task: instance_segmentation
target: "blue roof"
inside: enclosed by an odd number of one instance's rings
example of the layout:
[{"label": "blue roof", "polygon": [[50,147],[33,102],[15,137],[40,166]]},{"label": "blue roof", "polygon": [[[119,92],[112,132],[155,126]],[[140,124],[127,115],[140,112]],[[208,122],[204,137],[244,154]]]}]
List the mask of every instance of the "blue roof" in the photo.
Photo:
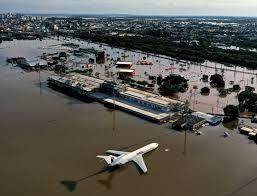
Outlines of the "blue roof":
[{"label": "blue roof", "polygon": [[211,123],[215,123],[213,124],[220,123],[222,120],[222,118],[218,116],[215,116],[210,119]]}]

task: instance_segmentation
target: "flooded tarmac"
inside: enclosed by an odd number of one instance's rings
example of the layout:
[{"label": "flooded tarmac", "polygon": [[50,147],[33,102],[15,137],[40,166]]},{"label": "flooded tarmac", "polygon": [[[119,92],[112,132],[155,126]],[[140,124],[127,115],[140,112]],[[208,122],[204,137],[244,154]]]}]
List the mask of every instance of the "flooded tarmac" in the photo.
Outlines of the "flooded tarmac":
[{"label": "flooded tarmac", "polygon": [[[183,101],[189,101],[191,109],[204,112],[212,113],[223,114],[223,109],[228,103],[233,104],[238,104],[237,93],[233,92],[225,97],[220,97],[216,88],[210,88],[210,94],[207,96],[203,96],[200,91],[202,87],[210,87],[210,83],[206,83],[201,80],[203,74],[210,76],[216,73],[223,75],[224,79],[226,82],[226,88],[231,88],[235,84],[239,84],[242,90],[244,90],[246,86],[256,87],[257,77],[257,71],[244,68],[231,66],[231,67],[208,61],[203,64],[199,64],[183,61],[179,61],[163,56],[159,56],[148,54],[144,54],[137,51],[129,51],[108,46],[74,39],[68,39],[60,38],[59,40],[51,38],[42,41],[36,40],[31,41],[15,40],[12,42],[2,42],[0,50],[0,63],[5,64],[6,57],[23,56],[32,61],[38,61],[43,52],[50,53],[65,51],[72,49],[60,44],[70,42],[77,44],[82,48],[88,48],[93,47],[97,50],[104,51],[106,56],[104,64],[94,64],[93,68],[93,76],[98,76],[104,79],[110,79],[110,72],[114,71],[115,61],[119,60],[126,61],[131,61],[135,65],[131,68],[135,70],[135,75],[133,79],[142,81],[144,80],[151,82],[148,77],[161,75],[164,77],[172,73],[181,75],[189,80],[189,87],[187,92],[178,94],[176,98]],[[89,58],[95,58],[93,54],[88,54],[82,57],[80,57],[71,55],[68,59],[68,65],[71,67],[79,67],[88,63]],[[142,61],[145,57],[148,62],[152,62],[154,65],[137,65],[137,61]],[[155,89],[159,88],[155,83]]]},{"label": "flooded tarmac", "polygon": [[[108,196],[123,195],[171,195],[186,196],[190,195],[205,196],[257,196],[257,146],[230,126],[228,130],[222,126],[202,128],[203,136],[197,136],[173,131],[165,125],[157,125],[117,110],[114,115],[113,111],[97,103],[85,103],[71,98],[47,88],[45,83],[47,75],[42,72],[42,84],[40,88],[37,72],[27,73],[20,69],[2,64],[0,68],[0,123],[1,127],[0,148],[0,195],[48,196],[83,195],[104,195]],[[141,175],[136,166],[131,163],[115,170],[105,169],[105,164],[97,159],[95,155],[102,154],[109,149],[131,151],[152,142],[160,143],[158,149],[144,156],[145,161],[149,171],[146,175]],[[232,135],[228,138],[222,137],[223,131],[228,131]]]}]

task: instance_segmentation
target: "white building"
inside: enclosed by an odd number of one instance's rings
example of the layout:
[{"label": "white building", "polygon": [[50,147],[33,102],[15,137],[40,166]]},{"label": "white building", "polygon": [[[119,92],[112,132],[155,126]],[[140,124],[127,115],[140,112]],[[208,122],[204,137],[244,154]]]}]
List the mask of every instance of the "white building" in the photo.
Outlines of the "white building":
[{"label": "white building", "polygon": [[195,116],[205,119],[206,121],[207,122],[212,125],[216,125],[220,123],[221,123],[222,119],[221,117],[208,114],[201,112],[193,112],[192,115]]},{"label": "white building", "polygon": [[154,110],[158,110],[164,112],[177,111],[181,109],[181,108],[184,104],[183,102],[167,98],[151,93],[128,87],[127,87],[125,91],[121,92],[120,93],[120,97],[124,99],[142,106],[150,108]]}]

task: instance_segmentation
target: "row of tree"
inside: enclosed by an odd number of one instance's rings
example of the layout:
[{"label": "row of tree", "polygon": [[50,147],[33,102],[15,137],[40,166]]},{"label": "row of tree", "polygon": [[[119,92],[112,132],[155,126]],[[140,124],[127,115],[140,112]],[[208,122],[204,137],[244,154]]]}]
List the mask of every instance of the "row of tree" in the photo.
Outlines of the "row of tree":
[{"label": "row of tree", "polygon": [[128,36],[113,36],[101,33],[91,33],[78,31],[73,35],[79,38],[109,44],[113,46],[139,50],[147,52],[166,55],[178,59],[188,60],[190,61],[202,63],[206,60],[208,60],[226,64],[232,64],[253,69],[257,69],[257,53],[255,52],[244,50],[227,50],[219,48],[202,45],[192,44],[183,41],[176,43],[166,37],[147,36],[136,36],[132,37]]}]

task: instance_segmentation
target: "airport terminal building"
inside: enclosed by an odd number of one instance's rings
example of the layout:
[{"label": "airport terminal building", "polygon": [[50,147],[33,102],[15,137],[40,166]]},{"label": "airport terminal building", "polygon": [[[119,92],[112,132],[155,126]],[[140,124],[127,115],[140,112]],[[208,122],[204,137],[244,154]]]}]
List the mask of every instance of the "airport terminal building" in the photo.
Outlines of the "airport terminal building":
[{"label": "airport terminal building", "polygon": [[151,93],[136,89],[128,87],[127,87],[125,91],[121,92],[120,93],[120,97],[128,101],[142,106],[150,109],[155,110],[162,112],[173,112],[180,111],[184,104],[183,102],[172,99],[167,98],[162,96]]}]

